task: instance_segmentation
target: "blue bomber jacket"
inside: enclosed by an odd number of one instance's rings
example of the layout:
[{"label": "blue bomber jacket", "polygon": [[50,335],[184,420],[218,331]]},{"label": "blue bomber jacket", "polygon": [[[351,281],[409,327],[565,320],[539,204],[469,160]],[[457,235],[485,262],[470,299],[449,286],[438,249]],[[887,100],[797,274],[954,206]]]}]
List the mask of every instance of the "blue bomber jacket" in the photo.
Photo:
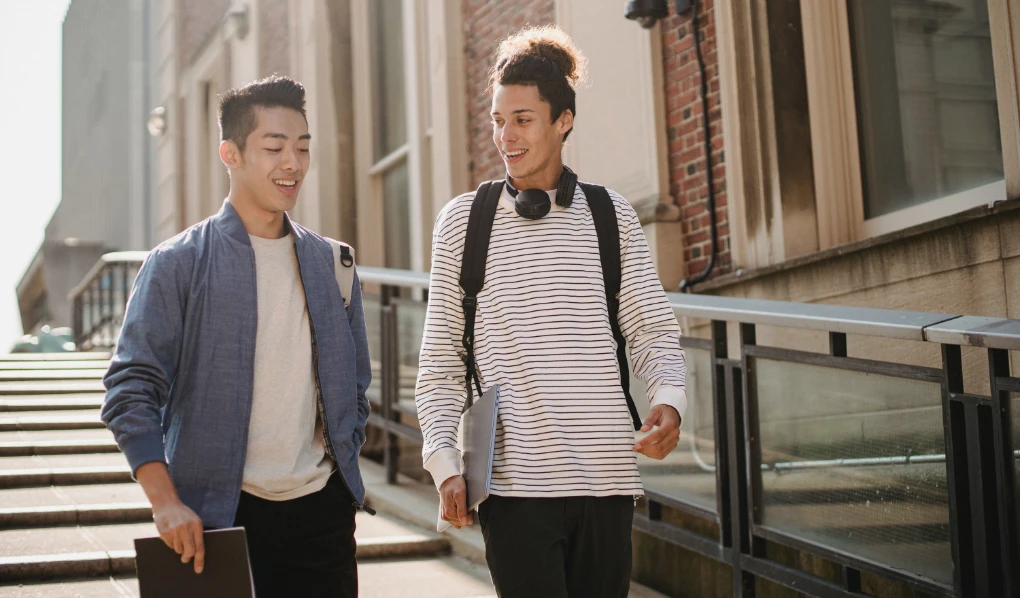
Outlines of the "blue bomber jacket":
[{"label": "blue bomber jacket", "polygon": [[[240,496],[252,403],[257,322],[257,295],[254,251],[241,219],[228,201],[219,213],[158,246],[148,256],[136,278],[113,359],[104,379],[107,392],[101,415],[134,471],[152,461],[165,461],[181,500],[201,517],[206,527],[231,527]],[[336,281],[332,249],[328,241],[286,218],[294,241],[311,324],[313,367],[325,445],[359,508],[365,493],[358,462],[370,409],[366,393],[372,377],[360,286],[355,276],[352,295],[346,309]]]}]

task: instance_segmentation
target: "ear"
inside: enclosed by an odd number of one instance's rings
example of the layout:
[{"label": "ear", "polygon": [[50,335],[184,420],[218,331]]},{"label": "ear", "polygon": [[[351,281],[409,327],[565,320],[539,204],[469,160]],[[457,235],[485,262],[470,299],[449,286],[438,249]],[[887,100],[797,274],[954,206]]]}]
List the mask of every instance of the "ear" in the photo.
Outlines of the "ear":
[{"label": "ear", "polygon": [[235,142],[228,140],[223,140],[219,147],[219,155],[222,162],[228,169],[236,169],[243,166],[243,159],[242,154]]},{"label": "ear", "polygon": [[562,113],[558,120],[558,131],[560,135],[564,135],[573,129],[574,125],[574,119],[572,111],[569,109],[565,109]]}]

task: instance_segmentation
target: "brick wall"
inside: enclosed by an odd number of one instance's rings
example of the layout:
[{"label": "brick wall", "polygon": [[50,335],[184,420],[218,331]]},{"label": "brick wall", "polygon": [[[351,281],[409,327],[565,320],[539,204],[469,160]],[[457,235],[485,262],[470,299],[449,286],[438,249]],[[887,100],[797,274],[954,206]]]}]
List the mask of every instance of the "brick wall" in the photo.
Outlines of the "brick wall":
[{"label": "brick wall", "polygon": [[[684,259],[689,273],[693,276],[702,272],[708,263],[711,250],[710,218],[707,203],[708,194],[699,71],[692,30],[691,15],[672,15],[662,21],[665,94],[666,94],[668,158],[670,174],[670,193],[681,210],[684,238]],[[702,38],[701,44],[709,87],[708,103],[719,242],[719,252],[713,276],[732,271],[727,212],[727,200],[716,38],[714,0],[702,0],[699,4],[699,28]]]},{"label": "brick wall", "polygon": [[465,35],[466,89],[468,120],[470,169],[469,174],[473,189],[484,180],[503,178],[506,171],[492,141],[492,131],[490,123],[491,98],[487,92],[488,75],[498,43],[507,36],[528,25],[544,25],[554,22],[555,7],[554,0],[519,0],[512,2],[493,0],[465,0],[463,6]]}]

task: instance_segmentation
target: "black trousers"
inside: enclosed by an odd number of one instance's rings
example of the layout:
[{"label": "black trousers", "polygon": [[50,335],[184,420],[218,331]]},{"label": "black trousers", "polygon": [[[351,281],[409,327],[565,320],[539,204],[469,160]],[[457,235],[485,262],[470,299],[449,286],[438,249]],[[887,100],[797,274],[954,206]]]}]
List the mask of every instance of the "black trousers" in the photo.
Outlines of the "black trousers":
[{"label": "black trousers", "polygon": [[479,506],[478,516],[486,548],[486,560],[499,598],[619,598],[628,596],[631,570],[631,533],[635,499],[630,496],[547,498],[518,498],[491,496]]},{"label": "black trousers", "polygon": [[353,500],[338,474],[334,472],[325,488],[315,493],[289,501],[270,501],[242,492],[234,524],[245,528],[257,598],[327,597],[354,598],[358,595],[355,531],[355,509]]}]

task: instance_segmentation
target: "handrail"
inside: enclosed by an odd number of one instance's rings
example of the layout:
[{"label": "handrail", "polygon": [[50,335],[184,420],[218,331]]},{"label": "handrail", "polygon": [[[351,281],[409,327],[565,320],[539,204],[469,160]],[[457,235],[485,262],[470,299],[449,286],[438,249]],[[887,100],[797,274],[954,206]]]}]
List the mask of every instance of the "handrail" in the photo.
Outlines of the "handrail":
[{"label": "handrail", "polygon": [[[919,341],[924,341],[1016,350],[1020,348],[1020,320],[860,307],[741,298],[710,295],[666,293],[672,307],[686,317],[817,330]],[[428,273],[393,269],[358,266],[359,277],[362,282],[422,289],[428,289]]]},{"label": "handrail", "polygon": [[70,291],[68,295],[68,299],[73,301],[75,297],[83,292],[99,274],[106,265],[121,263],[128,264],[141,264],[147,257],[149,252],[145,251],[122,251],[104,254],[83,278],[81,282]]}]

